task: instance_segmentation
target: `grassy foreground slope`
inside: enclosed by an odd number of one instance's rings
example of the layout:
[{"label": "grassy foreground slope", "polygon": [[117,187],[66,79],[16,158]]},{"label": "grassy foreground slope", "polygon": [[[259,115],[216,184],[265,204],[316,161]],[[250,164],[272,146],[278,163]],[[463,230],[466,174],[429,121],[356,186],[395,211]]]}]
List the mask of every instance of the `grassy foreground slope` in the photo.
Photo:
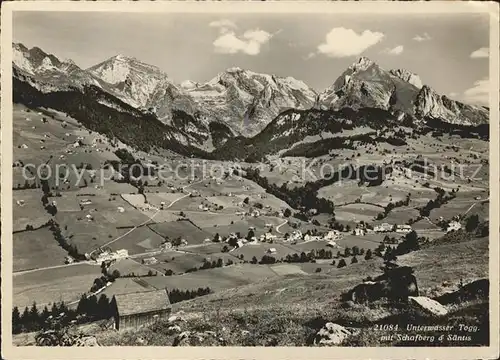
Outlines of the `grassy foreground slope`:
[{"label": "grassy foreground slope", "polygon": [[[378,346],[411,345],[396,337],[381,341],[381,336],[388,333],[374,330],[374,324],[399,324],[401,333],[413,334],[402,329],[406,324],[451,325],[466,324],[479,326],[479,331],[474,333],[470,341],[448,341],[443,344],[458,346],[469,346],[483,344],[483,339],[488,339],[488,301],[478,300],[448,306],[449,312],[446,316],[436,319],[407,307],[396,307],[384,302],[377,302],[367,305],[343,305],[338,298],[340,294],[356,285],[365,277],[380,275],[381,260],[377,259],[361,264],[353,264],[345,268],[332,270],[331,274],[313,275],[295,275],[272,279],[268,281],[227,290],[174,305],[174,312],[182,312],[186,322],[181,323],[182,330],[201,331],[213,330],[220,334],[228,341],[228,345],[259,346],[302,346],[309,345],[314,334],[327,322],[333,322],[362,329],[359,335],[348,338],[348,346]],[[413,266],[422,294],[430,296],[435,296],[455,289],[461,278],[464,283],[488,276],[488,237],[464,242],[434,246],[402,256],[398,260],[401,264]],[[110,332],[98,334],[99,341],[105,345],[136,345],[138,339],[145,344],[153,346],[171,344],[175,336],[167,334],[168,324],[160,324],[137,331],[114,333]]]}]

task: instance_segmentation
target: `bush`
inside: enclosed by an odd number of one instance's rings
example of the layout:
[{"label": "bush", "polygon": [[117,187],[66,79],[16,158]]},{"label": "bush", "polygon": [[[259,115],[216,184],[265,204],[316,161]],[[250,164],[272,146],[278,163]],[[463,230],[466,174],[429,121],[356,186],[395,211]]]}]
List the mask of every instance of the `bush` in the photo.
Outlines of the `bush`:
[{"label": "bush", "polygon": [[337,267],[337,268],[341,268],[346,266],[347,265],[344,259],[341,259],[338,264]]},{"label": "bush", "polygon": [[315,273],[317,273],[321,272],[321,268],[316,268]]},{"label": "bush", "polygon": [[358,261],[356,257],[357,256],[353,256],[351,260],[351,264],[358,263]]}]

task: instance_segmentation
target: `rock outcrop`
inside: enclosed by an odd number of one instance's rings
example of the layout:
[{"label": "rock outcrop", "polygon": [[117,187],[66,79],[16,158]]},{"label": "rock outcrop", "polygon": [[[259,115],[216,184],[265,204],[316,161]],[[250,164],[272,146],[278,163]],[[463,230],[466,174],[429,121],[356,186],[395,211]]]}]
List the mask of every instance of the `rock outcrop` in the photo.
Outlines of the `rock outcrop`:
[{"label": "rock outcrop", "polygon": [[447,314],[448,310],[443,305],[436,301],[432,299],[422,296],[410,296],[409,299],[411,305],[414,306],[420,310],[422,310],[427,313],[437,316],[443,316]]},{"label": "rock outcrop", "polygon": [[354,335],[355,331],[352,330],[338,324],[330,322],[328,322],[318,331],[313,340],[313,344],[319,346],[336,346],[341,345],[343,341],[347,339],[350,336]]}]

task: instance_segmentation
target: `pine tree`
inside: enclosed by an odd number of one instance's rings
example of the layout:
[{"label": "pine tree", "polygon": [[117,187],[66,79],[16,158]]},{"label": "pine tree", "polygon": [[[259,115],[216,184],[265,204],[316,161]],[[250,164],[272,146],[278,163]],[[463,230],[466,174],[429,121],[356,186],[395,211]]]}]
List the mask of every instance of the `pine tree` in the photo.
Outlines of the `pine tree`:
[{"label": "pine tree", "polygon": [[110,302],[108,298],[105,294],[104,294],[100,296],[98,303],[98,317],[101,319],[107,319],[111,316],[110,311]]},{"label": "pine tree", "polygon": [[87,313],[90,318],[95,318],[98,314],[98,303],[97,298],[94,294],[93,296],[89,297],[87,303],[88,308]]},{"label": "pine tree", "polygon": [[51,308],[51,315],[54,317],[58,316],[59,312],[59,308],[57,304],[58,303],[53,303],[52,307]]},{"label": "pine tree", "polygon": [[17,334],[21,332],[21,316],[18,308],[17,306],[13,308],[12,313],[12,330],[13,334]]},{"label": "pine tree", "polygon": [[358,261],[356,257],[357,256],[353,256],[351,260],[351,264],[357,263]]},{"label": "pine tree", "polygon": [[365,260],[369,260],[372,259],[372,253],[371,249],[368,249],[365,256]]},{"label": "pine tree", "polygon": [[84,295],[82,295],[77,306],[77,314],[81,315],[85,315],[87,313],[88,309],[88,304],[87,297]]},{"label": "pine tree", "polygon": [[37,330],[41,327],[40,319],[38,310],[36,304],[36,302],[33,302],[33,304],[29,312],[29,322],[31,325],[32,329]]},{"label": "pine tree", "polygon": [[28,307],[26,306],[21,317],[20,321],[22,328],[21,332],[22,331],[31,330],[30,325],[30,313]]}]

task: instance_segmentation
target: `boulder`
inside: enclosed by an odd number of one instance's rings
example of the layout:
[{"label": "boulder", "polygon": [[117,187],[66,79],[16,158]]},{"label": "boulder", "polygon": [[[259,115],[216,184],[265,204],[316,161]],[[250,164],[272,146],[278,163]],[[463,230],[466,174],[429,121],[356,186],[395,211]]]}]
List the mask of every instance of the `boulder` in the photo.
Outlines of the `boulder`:
[{"label": "boulder", "polygon": [[435,300],[422,296],[410,296],[409,299],[411,305],[419,309],[436,316],[442,316],[447,314],[448,310],[441,304]]},{"label": "boulder", "polygon": [[226,344],[225,340],[221,338],[217,338],[215,332],[211,331],[206,331],[202,333],[187,331],[185,331],[176,336],[171,346],[223,346]]},{"label": "boulder", "polygon": [[74,342],[74,346],[82,347],[85,346],[100,346],[95,336],[94,336],[77,335],[77,336],[73,338]]},{"label": "boulder", "polygon": [[174,323],[176,322],[183,321],[182,317],[179,315],[173,315],[169,317],[167,321],[169,322],[167,323]]},{"label": "boulder", "polygon": [[89,336],[82,339],[83,346],[99,346],[98,342],[97,341],[96,337],[92,336]]},{"label": "boulder", "polygon": [[321,328],[315,336],[313,342],[314,345],[325,346],[331,346],[340,345],[345,339],[353,334],[352,330],[350,330],[336,323],[328,322]]}]

